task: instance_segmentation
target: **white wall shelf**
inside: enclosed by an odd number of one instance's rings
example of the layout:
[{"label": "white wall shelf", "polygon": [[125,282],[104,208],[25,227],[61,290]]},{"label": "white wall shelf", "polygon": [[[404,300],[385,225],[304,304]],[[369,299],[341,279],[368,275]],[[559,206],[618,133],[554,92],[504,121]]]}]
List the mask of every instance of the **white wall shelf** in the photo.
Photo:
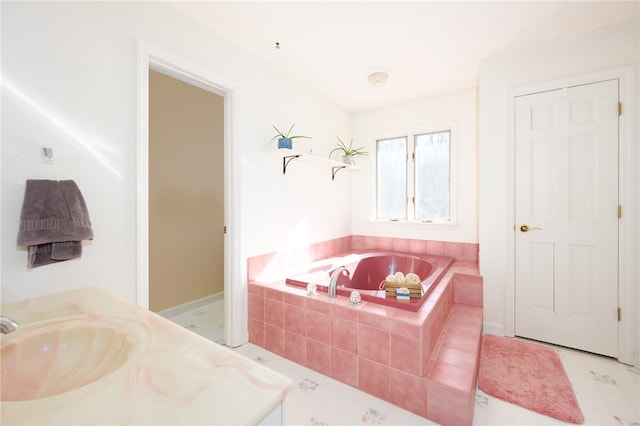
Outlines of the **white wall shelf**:
[{"label": "white wall shelf", "polygon": [[289,149],[278,149],[271,152],[275,155],[282,158],[283,162],[283,174],[285,174],[289,163],[294,160],[311,163],[323,166],[331,167],[332,171],[332,180],[334,180],[337,172],[341,170],[352,171],[356,171],[360,170],[357,166],[349,165],[342,162],[323,157],[318,156],[311,154],[299,152]]}]

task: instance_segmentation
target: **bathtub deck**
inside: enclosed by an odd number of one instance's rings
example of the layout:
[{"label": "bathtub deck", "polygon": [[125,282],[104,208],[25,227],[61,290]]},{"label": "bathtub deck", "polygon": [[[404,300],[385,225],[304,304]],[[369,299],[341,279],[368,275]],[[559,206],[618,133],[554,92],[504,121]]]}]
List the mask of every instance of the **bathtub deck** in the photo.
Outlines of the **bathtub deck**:
[{"label": "bathtub deck", "polygon": [[284,281],[265,283],[253,281],[249,283],[249,330],[250,342],[291,360],[427,418],[443,424],[471,424],[476,385],[482,324],[482,277],[478,274],[477,263],[456,261],[426,300],[420,311],[414,313],[372,303],[351,305],[346,297],[339,297],[331,302],[324,293],[309,297],[304,290],[285,285]]}]

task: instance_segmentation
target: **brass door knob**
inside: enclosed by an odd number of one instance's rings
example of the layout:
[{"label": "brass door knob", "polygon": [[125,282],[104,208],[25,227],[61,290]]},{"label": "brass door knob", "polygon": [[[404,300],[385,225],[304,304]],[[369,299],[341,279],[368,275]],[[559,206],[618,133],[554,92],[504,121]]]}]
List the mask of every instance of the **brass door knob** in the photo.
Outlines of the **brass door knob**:
[{"label": "brass door knob", "polygon": [[530,227],[527,225],[523,225],[520,227],[520,231],[523,232],[527,232],[535,230],[540,230],[543,228],[537,227]]}]

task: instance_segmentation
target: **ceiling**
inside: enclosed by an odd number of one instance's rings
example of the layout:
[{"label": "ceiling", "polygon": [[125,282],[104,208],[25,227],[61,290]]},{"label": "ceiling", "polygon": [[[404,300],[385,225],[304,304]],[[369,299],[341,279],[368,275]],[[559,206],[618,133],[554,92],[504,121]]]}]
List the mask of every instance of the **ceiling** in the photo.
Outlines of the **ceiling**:
[{"label": "ceiling", "polygon": [[[640,2],[636,1],[532,1],[528,2],[442,1],[387,2],[373,1],[324,1],[254,2],[234,1],[174,2],[176,11],[205,26],[280,69],[283,73],[313,88],[349,111],[359,111],[379,108],[416,99],[476,87],[478,83],[478,65],[483,59],[506,52],[559,41],[640,19]],[[375,89],[367,82],[367,75],[378,66],[388,69],[390,77],[384,85]]]}]

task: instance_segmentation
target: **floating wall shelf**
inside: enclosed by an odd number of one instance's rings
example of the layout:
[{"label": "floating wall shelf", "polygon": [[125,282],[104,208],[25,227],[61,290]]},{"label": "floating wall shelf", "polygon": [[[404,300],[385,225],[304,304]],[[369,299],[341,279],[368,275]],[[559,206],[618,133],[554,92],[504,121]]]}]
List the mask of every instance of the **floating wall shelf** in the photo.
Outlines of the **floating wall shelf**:
[{"label": "floating wall shelf", "polygon": [[323,166],[331,167],[332,171],[332,180],[334,180],[337,172],[341,170],[354,171],[360,170],[357,166],[349,165],[342,162],[323,157],[317,156],[310,154],[298,152],[290,149],[279,149],[272,151],[273,154],[282,158],[283,162],[283,174],[286,174],[287,167],[291,161],[296,160],[315,164]]}]

